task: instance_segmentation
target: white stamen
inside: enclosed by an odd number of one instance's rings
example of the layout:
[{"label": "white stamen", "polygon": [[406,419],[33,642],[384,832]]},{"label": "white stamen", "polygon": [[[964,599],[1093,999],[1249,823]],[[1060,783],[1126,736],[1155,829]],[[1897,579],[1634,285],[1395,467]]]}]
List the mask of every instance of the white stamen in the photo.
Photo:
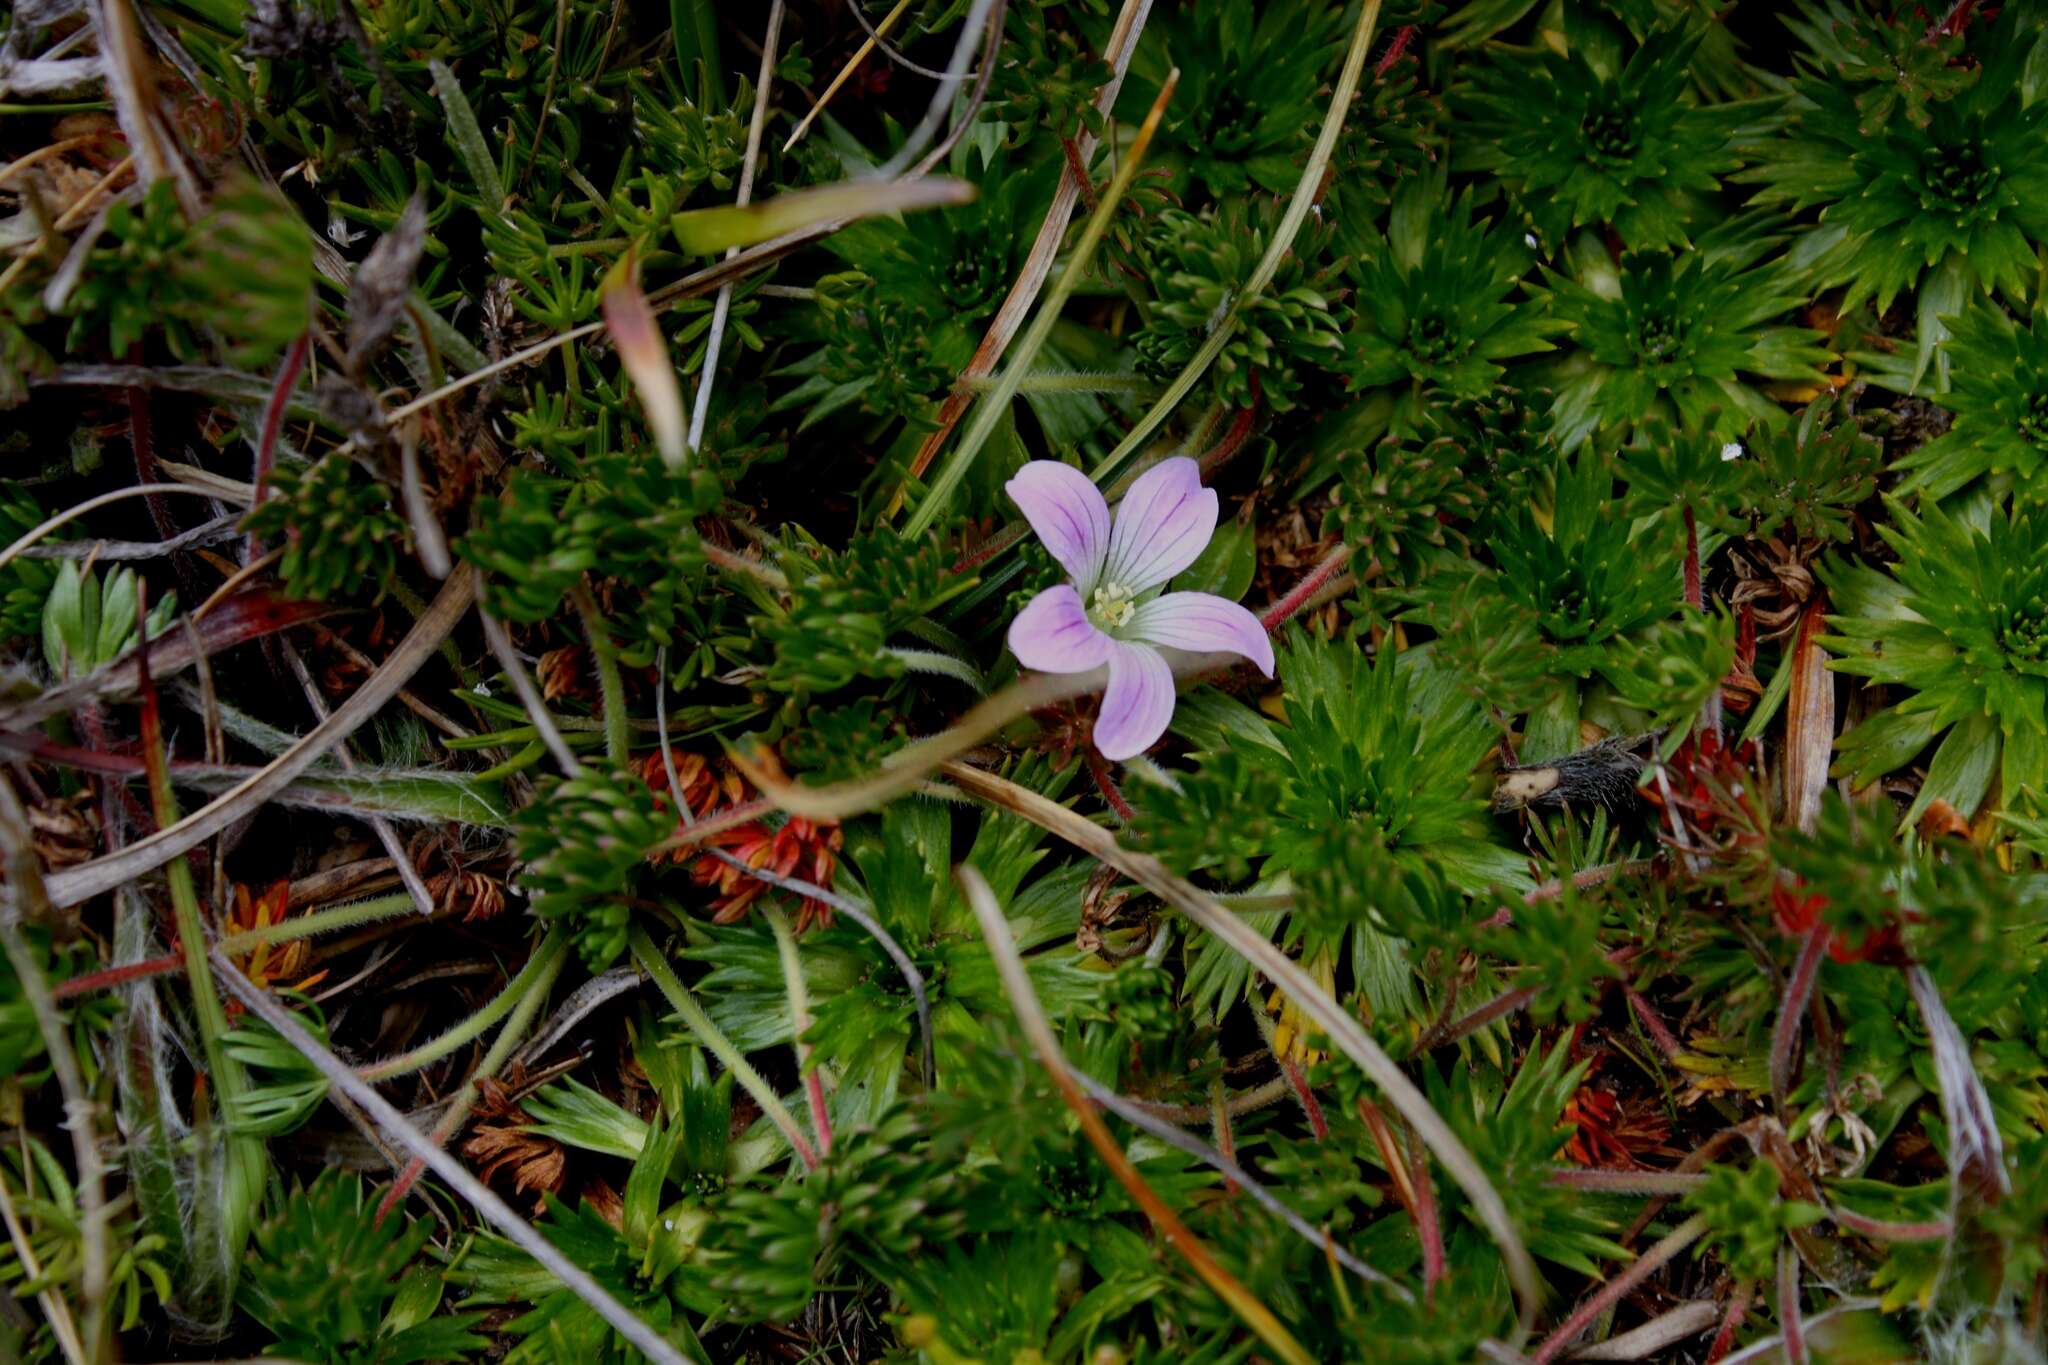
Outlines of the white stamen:
[{"label": "white stamen", "polygon": [[1120,628],[1128,624],[1134,615],[1136,607],[1134,592],[1119,583],[1111,582],[1097,587],[1089,611],[1098,623],[1109,628]]}]

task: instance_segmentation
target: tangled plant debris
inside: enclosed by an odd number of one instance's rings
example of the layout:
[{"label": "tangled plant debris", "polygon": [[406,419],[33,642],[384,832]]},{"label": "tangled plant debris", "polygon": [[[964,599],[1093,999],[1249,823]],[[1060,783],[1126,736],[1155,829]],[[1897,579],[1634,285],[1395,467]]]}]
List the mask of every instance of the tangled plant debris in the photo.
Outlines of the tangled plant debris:
[{"label": "tangled plant debris", "polygon": [[1596,0],[672,0],[35,0],[0,18],[0,1067],[0,1360],[409,1362],[2038,1361],[2048,1350],[2048,383],[2048,5]]}]

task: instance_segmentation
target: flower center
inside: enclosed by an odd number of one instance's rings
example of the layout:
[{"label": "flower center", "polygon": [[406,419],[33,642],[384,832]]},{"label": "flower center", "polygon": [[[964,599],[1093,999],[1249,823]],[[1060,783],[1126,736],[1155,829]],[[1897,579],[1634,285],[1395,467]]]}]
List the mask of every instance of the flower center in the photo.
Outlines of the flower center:
[{"label": "flower center", "polygon": [[1099,625],[1109,629],[1121,628],[1129,623],[1136,611],[1135,593],[1119,583],[1111,582],[1099,586],[1094,593],[1089,612]]}]

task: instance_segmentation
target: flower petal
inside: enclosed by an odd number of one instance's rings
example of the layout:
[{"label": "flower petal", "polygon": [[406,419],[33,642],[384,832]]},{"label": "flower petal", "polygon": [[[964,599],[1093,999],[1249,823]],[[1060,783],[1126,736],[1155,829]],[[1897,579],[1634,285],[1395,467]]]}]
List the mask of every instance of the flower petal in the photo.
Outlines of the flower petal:
[{"label": "flower petal", "polygon": [[1107,686],[1094,732],[1095,745],[1105,758],[1118,761],[1137,756],[1156,742],[1165,731],[1175,707],[1175,683],[1170,667],[1156,650],[1146,645],[1112,642]]},{"label": "flower petal", "polygon": [[1139,606],[1125,633],[1132,639],[1153,645],[1197,652],[1218,651],[1236,653],[1254,662],[1269,679],[1274,674],[1274,654],[1270,636],[1256,616],[1243,606],[1216,595],[1198,592],[1170,592]]},{"label": "flower petal", "polygon": [[1058,461],[1028,461],[1006,485],[1006,489],[1046,548],[1068,573],[1084,596],[1094,590],[1108,549],[1112,522],[1106,501],[1090,479],[1079,470]]},{"label": "flower petal", "polygon": [[1079,592],[1072,585],[1061,585],[1039,593],[1014,619],[1008,633],[1009,648],[1025,667],[1052,673],[1077,673],[1097,668],[1107,659],[1115,643],[1089,620]]},{"label": "flower petal", "polygon": [[1219,513],[1218,495],[1201,484],[1198,462],[1188,457],[1173,457],[1159,463],[1135,481],[1119,507],[1109,546],[1106,579],[1137,593],[1164,582],[1193,563],[1213,536]]}]

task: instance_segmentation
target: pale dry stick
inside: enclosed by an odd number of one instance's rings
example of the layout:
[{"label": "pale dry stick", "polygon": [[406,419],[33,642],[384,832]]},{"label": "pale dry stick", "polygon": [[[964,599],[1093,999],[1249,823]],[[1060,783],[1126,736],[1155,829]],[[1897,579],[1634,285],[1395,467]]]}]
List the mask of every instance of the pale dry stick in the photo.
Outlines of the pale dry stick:
[{"label": "pale dry stick", "polygon": [[26,814],[10,782],[0,778],[0,853],[4,853],[7,887],[5,910],[0,912],[0,942],[42,1036],[49,1065],[63,1099],[64,1126],[70,1139],[79,1184],[81,1261],[85,1360],[96,1363],[104,1357],[106,1344],[106,1302],[109,1273],[106,1220],[105,1168],[97,1139],[97,1113],[51,990],[20,928],[28,909],[46,901]]},{"label": "pale dry stick", "polygon": [[966,79],[968,64],[994,9],[999,8],[1000,0],[971,0],[944,77],[939,82],[925,114],[896,154],[874,172],[874,179],[888,180],[902,174],[932,141],[945,117],[955,87]]},{"label": "pale dry stick", "polygon": [[505,628],[485,609],[479,606],[479,616],[488,645],[513,687],[537,732],[566,777],[579,776],[584,766],[567,744],[545,704],[545,700],[520,659]]},{"label": "pale dry stick", "polygon": [[689,1365],[687,1358],[530,1225],[456,1159],[420,1132],[388,1101],[306,1030],[297,1018],[252,983],[224,955],[215,952],[216,970],[230,991],[323,1074],[332,1087],[345,1094],[484,1217],[648,1357],[665,1365]]},{"label": "pale dry stick", "polygon": [[1706,1231],[1707,1223],[1704,1215],[1695,1215],[1680,1224],[1587,1298],[1537,1349],[1530,1358],[1535,1365],[1544,1365],[1557,1358],[1604,1312],[1631,1292],[1652,1274],[1670,1261]]},{"label": "pale dry stick", "polygon": [[1168,871],[1154,856],[1126,851],[1108,831],[1033,791],[954,759],[940,769],[949,780],[972,796],[1023,817],[1118,871],[1170,904],[1261,971],[1330,1037],[1334,1045],[1360,1066],[1401,1113],[1464,1192],[1500,1250],[1520,1303],[1525,1332],[1542,1300],[1542,1288],[1535,1267],[1499,1195],[1460,1140],[1417,1087],[1350,1014],[1274,944],[1206,892]]},{"label": "pale dry stick", "polygon": [[1098,483],[1113,474],[1141,446],[1193,388],[1227,344],[1244,310],[1257,300],[1278,271],[1315,203],[1343,128],[1349,104],[1356,92],[1380,13],[1381,0],[1366,0],[1315,146],[1264,255],[1199,350],[1156,403],[1090,474]]},{"label": "pale dry stick", "polygon": [[136,485],[107,492],[85,500],[44,521],[28,531],[0,551],[0,569],[5,566],[44,537],[63,526],[104,506],[133,497],[164,493],[181,493],[198,496],[215,497],[216,493],[177,483],[161,483]]},{"label": "pale dry stick", "polygon": [[[1721,1365],[1738,1365],[1784,1354],[1785,1341],[1781,1336],[1770,1336],[1722,1358]],[[1842,1300],[1828,1310],[1804,1318],[1803,1327],[1810,1329],[1840,1315],[1882,1309],[1882,1301],[1874,1297],[1859,1297]]]},{"label": "pale dry stick", "polygon": [[[781,149],[786,154],[805,134],[841,88],[878,45],[886,46],[885,38],[888,31],[909,8],[911,0],[900,0],[878,26],[868,28],[869,37],[852,55],[799,123]],[[865,28],[868,21],[857,2],[851,7]]]},{"label": "pale dry stick", "polygon": [[376,671],[329,718],[271,762],[219,798],[149,836],[109,854],[50,877],[48,884],[53,905],[74,906],[142,875],[202,843],[279,792],[376,713],[432,655],[474,601],[476,578],[474,568],[460,564],[415,624]]},{"label": "pale dry stick", "polygon": [[[935,429],[923,442],[910,464],[910,476],[920,478],[974,400],[974,390],[964,386],[992,375],[1004,352],[1022,325],[1051,273],[1059,247],[1080,200],[1081,178],[1070,166],[1064,170],[1050,207],[1019,273],[955,387],[942,404]],[[1106,119],[1119,93],[1133,52],[1149,15],[1152,0],[1126,0],[1104,49],[1113,73],[1096,98],[1095,109]],[[1084,167],[1096,149],[1096,136],[1085,131],[1077,144],[1077,160]],[[891,506],[902,501],[900,488]]]},{"label": "pale dry stick", "polygon": [[970,863],[956,868],[956,879],[976,917],[1017,1020],[1051,1080],[1080,1121],[1084,1133],[1118,1181],[1140,1205],[1164,1241],[1184,1258],[1190,1267],[1279,1358],[1292,1364],[1307,1365],[1312,1359],[1269,1309],[1213,1258],[1173,1210],[1152,1191],[1089,1102],[1041,1008],[1006,919],[986,881]]},{"label": "pale dry stick", "polygon": [[1366,1281],[1380,1285],[1406,1303],[1414,1299],[1407,1287],[1345,1250],[1274,1194],[1229,1156],[1099,1082],[1084,1071],[1075,1070],[1071,1073],[1091,1100],[1154,1137],[1203,1162],[1241,1186],[1262,1207],[1319,1250],[1327,1249],[1340,1265]]},{"label": "pale dry stick", "polygon": [[[784,0],[772,0],[763,42],[754,102],[740,180],[736,194],[736,207],[750,204],[772,87],[780,32],[785,14]],[[729,316],[734,283],[729,281],[721,285],[715,301],[685,445],[688,452],[695,454],[701,444],[724,334]],[[741,248],[732,247],[724,254],[727,262],[733,259]]]},{"label": "pale dry stick", "polygon": [[[53,1334],[69,1365],[87,1365],[83,1346],[79,1339],[76,1324],[63,1297],[54,1286],[47,1286],[38,1292],[37,1301],[42,1307]],[[42,1268],[15,1208],[4,1173],[0,1171],[0,1215],[25,1275],[31,1283],[42,1278]]]},{"label": "pale dry stick", "polygon": [[1568,1359],[1595,1361],[1633,1361],[1663,1358],[1662,1353],[1679,1342],[1703,1332],[1715,1324],[1720,1310],[1710,1301],[1696,1301],[1682,1304],[1631,1330],[1569,1353]]}]

